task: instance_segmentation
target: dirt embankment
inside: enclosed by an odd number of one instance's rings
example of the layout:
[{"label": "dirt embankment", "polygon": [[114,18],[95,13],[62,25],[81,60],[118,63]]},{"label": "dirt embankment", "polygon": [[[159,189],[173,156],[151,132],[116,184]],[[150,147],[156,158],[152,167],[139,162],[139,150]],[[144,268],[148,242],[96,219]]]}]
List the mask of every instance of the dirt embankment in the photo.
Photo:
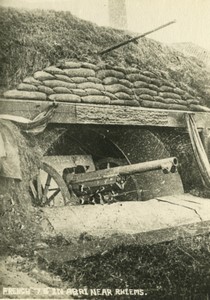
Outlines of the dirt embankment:
[{"label": "dirt embankment", "polygon": [[[29,191],[29,180],[36,174],[39,163],[38,153],[35,155],[30,139],[25,139],[16,126],[10,122],[1,120],[0,125],[0,130],[3,137],[8,138],[5,142],[7,146],[6,151],[11,147],[17,150],[13,161],[17,162],[17,171],[19,168],[21,179],[7,177],[7,174],[10,174],[13,168],[12,161],[8,160],[5,169],[5,173],[3,177],[0,177],[1,182],[0,187],[0,210],[1,214],[0,225],[0,237],[1,241],[0,246],[0,253],[4,253],[11,250],[17,250],[18,247],[22,248],[28,244],[36,242],[40,237],[39,225],[41,216],[32,206],[31,197]],[[2,158],[2,161],[6,160],[8,158]]]}]

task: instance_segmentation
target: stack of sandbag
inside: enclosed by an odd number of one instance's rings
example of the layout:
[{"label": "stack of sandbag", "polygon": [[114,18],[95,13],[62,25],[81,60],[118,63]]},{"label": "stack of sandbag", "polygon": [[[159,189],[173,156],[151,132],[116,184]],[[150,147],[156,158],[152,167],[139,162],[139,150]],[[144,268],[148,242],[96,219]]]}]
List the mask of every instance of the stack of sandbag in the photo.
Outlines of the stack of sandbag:
[{"label": "stack of sandbag", "polygon": [[159,76],[152,72],[144,70],[141,71],[137,69],[133,69],[131,73],[126,75],[126,77],[129,81],[133,83],[133,90],[136,97],[142,107],[154,108],[161,109],[184,110],[191,110],[190,104],[198,105],[199,101],[195,99],[187,92],[178,87],[172,82],[163,78],[160,74]]},{"label": "stack of sandbag", "polygon": [[85,62],[63,61],[54,66],[48,67],[41,71],[35,72],[33,76],[25,78],[22,83],[17,86],[17,89],[8,91],[4,93],[4,97],[14,99],[34,100],[79,103],[106,104],[115,105],[136,106],[140,106],[148,108],[182,110],[204,111],[209,109],[199,104],[200,100],[192,89],[185,84],[174,83],[160,72],[152,72],[144,69],[136,68],[125,69],[116,66],[96,65]]},{"label": "stack of sandbag", "polygon": [[94,65],[89,63],[71,62],[63,62],[55,66],[47,67],[42,71],[38,71],[34,73],[33,77],[28,77],[24,79],[22,83],[18,85],[17,89],[5,92],[4,95],[7,98],[33,100],[45,100],[78,103],[87,103],[110,104],[110,99],[104,92],[104,87],[101,80],[96,77],[96,71],[97,67]]},{"label": "stack of sandbag", "polygon": [[139,102],[135,99],[135,96],[133,90],[133,83],[126,79],[126,70],[125,70],[121,68],[111,68],[109,67],[104,69],[98,70],[97,74],[97,78],[98,78],[103,81],[102,82],[104,86],[104,92],[109,98],[110,96],[110,104],[113,105],[140,106]]}]

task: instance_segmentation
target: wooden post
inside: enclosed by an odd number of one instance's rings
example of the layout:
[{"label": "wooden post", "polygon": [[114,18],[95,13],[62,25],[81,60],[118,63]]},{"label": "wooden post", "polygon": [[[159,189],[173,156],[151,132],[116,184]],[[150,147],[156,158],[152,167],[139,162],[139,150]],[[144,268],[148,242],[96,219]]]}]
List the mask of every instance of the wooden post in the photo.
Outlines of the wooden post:
[{"label": "wooden post", "polygon": [[209,129],[206,127],[204,127],[201,131],[201,139],[206,153],[208,158],[210,158],[209,147],[209,141],[210,143],[209,134]]}]

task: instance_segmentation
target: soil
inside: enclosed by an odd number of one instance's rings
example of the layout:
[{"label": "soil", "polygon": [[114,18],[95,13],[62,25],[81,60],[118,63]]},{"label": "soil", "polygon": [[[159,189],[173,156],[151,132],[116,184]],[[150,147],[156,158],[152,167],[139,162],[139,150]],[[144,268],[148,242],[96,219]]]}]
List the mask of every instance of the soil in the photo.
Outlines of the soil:
[{"label": "soil", "polygon": [[[108,299],[200,299],[208,299],[210,290],[210,234],[191,238],[181,239],[168,243],[157,244],[152,246],[144,245],[120,246],[105,252],[100,253],[91,257],[81,258],[57,264],[52,262],[49,263],[39,260],[36,250],[28,256],[24,255],[14,255],[2,256],[0,262],[1,275],[0,273],[1,290],[9,287],[16,288],[30,288],[31,295],[4,295],[4,298],[56,298],[104,299],[104,296],[90,296],[90,291],[96,289],[100,291],[109,289],[112,294]],[[73,288],[77,290],[88,290],[89,296],[82,297],[66,295],[66,291]],[[139,289],[144,291],[145,295],[136,297],[125,293],[132,293],[133,289]],[[114,295],[117,289],[123,291],[124,295],[118,296]],[[57,244],[56,248],[62,250],[64,246]],[[37,290],[42,292],[38,294]]]},{"label": "soil", "polygon": [[[46,291],[51,291],[58,288],[63,285],[61,280],[59,276],[56,276],[46,271],[40,269],[37,265],[36,260],[32,258],[28,258],[18,255],[13,255],[11,256],[1,256],[0,259],[0,298],[36,298],[49,298],[49,293]],[[59,295],[54,295],[51,293],[51,298],[60,298]]]}]

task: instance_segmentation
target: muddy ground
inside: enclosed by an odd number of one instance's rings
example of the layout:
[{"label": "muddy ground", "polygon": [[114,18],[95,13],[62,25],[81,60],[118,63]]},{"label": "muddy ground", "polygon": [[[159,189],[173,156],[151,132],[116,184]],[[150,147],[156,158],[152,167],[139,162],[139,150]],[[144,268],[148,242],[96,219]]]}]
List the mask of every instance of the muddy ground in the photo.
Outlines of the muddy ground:
[{"label": "muddy ground", "polygon": [[[61,237],[52,243],[52,241],[46,241],[36,245],[37,249],[24,249],[24,247],[9,252],[1,257],[0,266],[1,298],[56,298],[105,299],[105,298],[114,299],[209,299],[210,289],[210,234],[206,235],[183,239],[151,246],[145,246],[134,245],[130,246],[122,245],[108,251],[102,251],[96,255],[84,258],[80,257],[71,261],[65,261],[58,263],[51,261],[47,261],[39,255],[39,249],[56,249],[68,251],[68,247],[71,247],[71,243],[64,242]],[[4,290],[6,294],[2,294],[2,287],[22,288],[30,288],[30,296],[25,289],[21,294],[13,294],[8,295],[8,290]],[[88,294],[77,296],[77,294],[72,295],[72,289],[86,291],[87,288]],[[132,295],[134,289],[143,290],[144,295]],[[103,289],[111,290],[111,295],[101,295]],[[93,289],[99,289],[99,296],[90,293]],[[120,290],[123,295],[116,295],[116,289]],[[84,244],[87,237],[80,242]]]}]

